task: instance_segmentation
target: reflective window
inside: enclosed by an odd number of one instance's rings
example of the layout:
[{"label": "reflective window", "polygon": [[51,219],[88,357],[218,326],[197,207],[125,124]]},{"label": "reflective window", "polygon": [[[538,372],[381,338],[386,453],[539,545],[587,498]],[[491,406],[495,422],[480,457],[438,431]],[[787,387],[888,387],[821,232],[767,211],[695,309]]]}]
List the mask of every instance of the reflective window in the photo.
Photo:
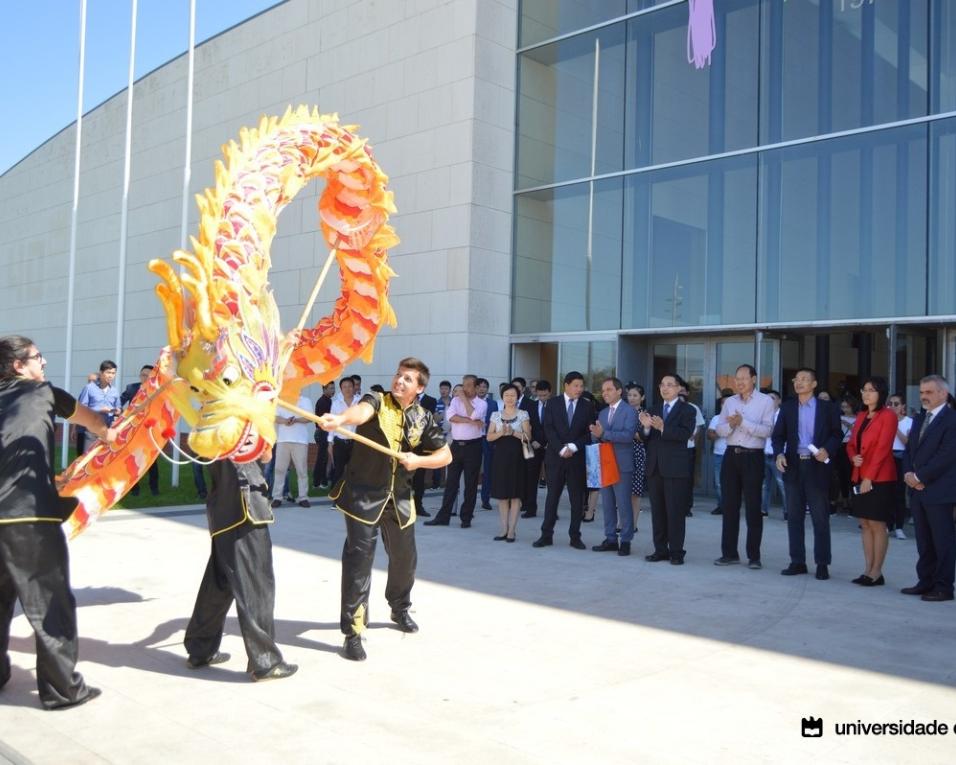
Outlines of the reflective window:
[{"label": "reflective window", "polygon": [[684,3],[631,19],[627,28],[627,58],[625,167],[638,167],[755,146],[758,138],[759,0],[725,0],[715,8],[715,25],[718,41],[709,66],[699,69],[688,63],[688,10]]},{"label": "reflective window", "polygon": [[557,384],[552,386],[556,395],[563,393],[563,378],[568,372],[577,371],[585,377],[585,389],[592,392],[597,400],[601,401],[601,385],[605,379],[616,375],[616,343],[612,341],[594,341],[592,342],[565,342],[559,344],[559,372]]},{"label": "reflective window", "polygon": [[956,4],[949,0],[934,0],[932,10],[931,34],[932,38],[931,49],[933,53],[931,58],[932,68],[932,90],[931,109],[933,113],[939,113],[956,110]]},{"label": "reflective window", "polygon": [[[619,24],[592,33],[584,34],[525,52],[519,58],[519,96],[517,110],[517,157],[516,189],[526,188],[620,170],[622,166],[624,118],[624,24]],[[599,87],[595,99],[595,81]]]},{"label": "reflective window", "polygon": [[761,35],[761,139],[764,144],[924,115],[928,107],[928,61],[927,36],[928,0],[803,0],[799,2],[764,2]]},{"label": "reflective window", "polygon": [[593,329],[615,329],[620,326],[621,280],[622,179],[612,179],[593,183],[586,183],[517,195],[515,206],[516,229],[513,298],[513,331],[518,333]]},{"label": "reflective window", "polygon": [[666,0],[521,0],[519,23],[519,47],[524,47],[633,12],[650,8]]},{"label": "reflective window", "polygon": [[633,175],[626,178],[625,195],[624,246],[625,252],[623,314],[625,328],[663,327],[742,323],[753,322],[756,248],[756,156],[743,156]]},{"label": "reflective window", "polygon": [[782,149],[761,155],[760,186],[758,321],[795,321],[916,315],[925,311],[926,261],[926,126],[919,125]]},{"label": "reflective window", "polygon": [[932,124],[931,130],[931,176],[930,197],[931,201],[930,218],[929,267],[929,314],[956,314],[956,213],[956,123],[956,119],[950,119]]}]

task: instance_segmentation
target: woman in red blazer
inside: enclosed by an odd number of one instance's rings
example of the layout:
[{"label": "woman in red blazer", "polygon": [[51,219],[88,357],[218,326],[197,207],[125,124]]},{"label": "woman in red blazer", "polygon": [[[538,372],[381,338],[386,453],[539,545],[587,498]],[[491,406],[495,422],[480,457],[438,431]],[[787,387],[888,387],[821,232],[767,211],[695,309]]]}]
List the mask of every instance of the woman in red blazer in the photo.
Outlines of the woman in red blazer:
[{"label": "woman in red blazer", "polygon": [[866,572],[852,582],[865,586],[877,586],[885,584],[882,569],[887,550],[887,524],[893,516],[894,491],[896,468],[892,447],[897,427],[896,415],[884,405],[889,394],[886,379],[879,377],[869,377],[864,382],[862,389],[863,408],[856,418],[846,449],[852,465],[851,513],[860,520],[866,568]]}]

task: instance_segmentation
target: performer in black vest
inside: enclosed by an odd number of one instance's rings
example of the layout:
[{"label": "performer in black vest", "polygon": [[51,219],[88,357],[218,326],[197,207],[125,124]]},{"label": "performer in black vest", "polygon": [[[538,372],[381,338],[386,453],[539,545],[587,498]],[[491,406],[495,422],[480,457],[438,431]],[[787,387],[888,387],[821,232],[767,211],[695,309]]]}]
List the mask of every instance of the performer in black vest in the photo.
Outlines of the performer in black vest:
[{"label": "performer in black vest", "polygon": [[[189,667],[197,668],[229,661],[230,655],[219,651],[226,616],[234,600],[248,659],[247,669],[255,680],[281,679],[294,674],[298,666],[284,661],[274,637],[275,584],[272,560],[272,548],[268,525],[274,521],[266,480],[257,462],[237,464],[228,460],[220,460],[210,464],[211,486],[207,499],[207,521],[212,540],[211,552],[184,640]],[[271,452],[262,457],[268,463]]]},{"label": "performer in black vest", "polygon": [[80,404],[68,393],[45,382],[45,359],[30,339],[16,335],[0,337],[0,689],[10,680],[9,635],[17,599],[36,634],[36,674],[40,700],[45,709],[61,709],[82,704],[100,695],[100,689],[89,687],[76,669],[78,646],[75,599],[70,587],[67,545],[61,526],[77,506],[76,499],[59,497],[54,481],[54,433],[55,415],[83,426],[99,437],[113,443],[117,433],[107,428],[101,415]]},{"label": "performer in black vest", "polygon": [[341,414],[323,416],[321,425],[327,432],[344,425],[356,425],[356,433],[404,455],[400,461],[356,441],[344,476],[329,495],[345,516],[347,536],[343,549],[342,592],[340,627],[345,636],[344,653],[346,658],[358,661],[367,658],[360,638],[368,623],[368,599],[377,536],[380,526],[389,558],[388,577],[385,594],[391,608],[391,618],[404,633],[418,632],[418,626],[408,613],[417,559],[414,532],[416,512],[412,496],[412,475],[417,470],[441,468],[451,462],[452,456],[433,414],[422,406],[418,399],[428,382],[429,370],[421,360],[409,357],[400,361],[388,393],[370,393]]}]

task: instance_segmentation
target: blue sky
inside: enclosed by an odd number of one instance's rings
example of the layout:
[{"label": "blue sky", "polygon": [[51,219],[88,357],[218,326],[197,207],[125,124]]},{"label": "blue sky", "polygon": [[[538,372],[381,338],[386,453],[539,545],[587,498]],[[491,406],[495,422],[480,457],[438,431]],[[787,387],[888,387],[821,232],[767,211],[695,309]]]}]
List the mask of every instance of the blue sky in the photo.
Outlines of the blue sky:
[{"label": "blue sky", "polygon": [[[4,126],[0,138],[0,174],[6,171],[30,152],[75,120],[78,83],[80,0],[13,0],[4,3],[0,26],[0,100]],[[127,86],[131,15],[131,0],[87,0],[86,68],[83,109],[85,113]],[[185,51],[188,44],[189,0],[138,0],[135,74],[138,78]],[[273,5],[278,0],[196,0],[196,44]]]}]

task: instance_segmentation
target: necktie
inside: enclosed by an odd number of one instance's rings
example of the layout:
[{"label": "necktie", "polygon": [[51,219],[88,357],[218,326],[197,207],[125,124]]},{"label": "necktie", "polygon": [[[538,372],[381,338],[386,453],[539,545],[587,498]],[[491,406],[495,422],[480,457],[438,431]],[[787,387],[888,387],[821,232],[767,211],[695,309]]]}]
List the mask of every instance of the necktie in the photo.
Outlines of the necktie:
[{"label": "necktie", "polygon": [[921,442],[928,429],[929,426],[933,418],[933,412],[928,412],[926,417],[922,425],[919,436],[918,443]]},{"label": "necktie", "polygon": [[666,420],[669,415],[669,413],[671,409],[671,404],[669,403],[665,403],[663,410],[663,419],[665,419]]},{"label": "necktie", "polygon": [[567,410],[569,426],[572,421],[574,412],[574,400],[569,400]]},{"label": "necktie", "polygon": [[615,414],[617,405],[615,404],[610,407],[608,415],[608,426],[610,426]]}]

